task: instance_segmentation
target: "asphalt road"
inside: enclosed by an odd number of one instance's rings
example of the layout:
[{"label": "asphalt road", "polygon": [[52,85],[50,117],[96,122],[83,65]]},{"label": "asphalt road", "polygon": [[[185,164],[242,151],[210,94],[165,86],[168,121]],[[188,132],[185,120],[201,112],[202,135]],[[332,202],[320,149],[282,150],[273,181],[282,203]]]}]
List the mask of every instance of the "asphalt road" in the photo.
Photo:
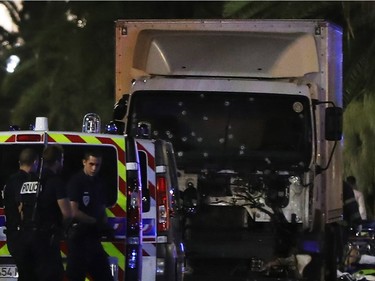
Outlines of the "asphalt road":
[{"label": "asphalt road", "polygon": [[246,260],[220,259],[195,259],[188,262],[189,266],[194,270],[191,274],[185,274],[184,281],[296,281],[295,277],[286,275],[283,273],[274,272],[274,275],[268,275],[264,272],[252,272],[250,269],[250,261]]},{"label": "asphalt road", "polygon": [[185,274],[185,281],[236,281],[245,281],[250,280],[248,272],[250,267],[245,261],[230,260],[220,259],[197,259],[193,260],[190,260],[188,264],[194,271],[190,274]]}]

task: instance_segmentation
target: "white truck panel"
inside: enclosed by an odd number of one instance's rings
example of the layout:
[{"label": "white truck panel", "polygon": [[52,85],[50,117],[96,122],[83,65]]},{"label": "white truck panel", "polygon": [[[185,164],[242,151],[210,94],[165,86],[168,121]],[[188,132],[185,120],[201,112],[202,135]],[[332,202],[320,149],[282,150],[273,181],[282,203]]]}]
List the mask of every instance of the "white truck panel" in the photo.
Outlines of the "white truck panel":
[{"label": "white truck panel", "polygon": [[[250,33],[235,31],[225,33],[216,31],[211,32],[193,31],[176,32],[174,31],[147,30],[139,32],[133,62],[134,68],[147,73],[157,75],[178,75],[220,77],[260,77],[267,78],[302,77],[307,73],[319,72],[319,66],[316,47],[313,36],[302,33],[287,33],[283,34],[258,32]],[[231,49],[230,53],[225,51]],[[265,49],[265,45],[270,46]]]},{"label": "white truck panel", "polygon": [[[341,78],[341,70],[340,55],[342,59],[340,35],[342,29],[322,20],[185,20],[140,20],[136,21],[118,20],[116,24],[116,96],[117,100],[124,94],[128,93],[133,79],[137,79],[143,76],[155,74],[166,75],[182,75],[224,77],[252,77],[256,78],[305,77],[318,85],[318,88],[331,95],[331,90],[341,90],[336,88],[335,82]],[[333,85],[329,86],[328,81],[323,81],[325,77],[336,76],[336,81],[330,81]],[[314,98],[320,98],[320,92],[318,92]]]}]

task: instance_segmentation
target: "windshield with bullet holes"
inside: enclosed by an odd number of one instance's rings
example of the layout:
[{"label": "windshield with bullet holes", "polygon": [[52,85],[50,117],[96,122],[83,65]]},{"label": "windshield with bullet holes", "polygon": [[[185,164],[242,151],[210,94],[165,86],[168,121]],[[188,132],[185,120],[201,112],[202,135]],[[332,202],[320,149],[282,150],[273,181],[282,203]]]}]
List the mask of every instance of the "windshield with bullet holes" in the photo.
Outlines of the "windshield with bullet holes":
[{"label": "windshield with bullet holes", "polygon": [[127,122],[132,135],[136,135],[138,124],[145,122],[151,124],[151,137],[169,140],[173,143],[179,169],[194,172],[205,170],[232,170],[238,172],[246,172],[269,169],[280,170],[306,170],[310,164],[312,153],[312,117],[311,108],[308,98],[304,96],[255,93],[209,92],[173,91],[140,91],[133,93],[131,106]]}]

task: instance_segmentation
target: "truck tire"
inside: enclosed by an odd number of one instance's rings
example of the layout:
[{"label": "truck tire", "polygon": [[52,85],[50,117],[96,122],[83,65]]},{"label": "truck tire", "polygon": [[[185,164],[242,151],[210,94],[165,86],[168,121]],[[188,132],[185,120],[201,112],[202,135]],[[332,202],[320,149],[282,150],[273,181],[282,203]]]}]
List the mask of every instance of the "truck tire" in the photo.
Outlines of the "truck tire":
[{"label": "truck tire", "polygon": [[325,241],[324,250],[325,258],[324,256],[325,264],[325,268],[324,272],[325,277],[325,281],[333,281],[337,280],[337,272],[338,264],[337,266],[338,261],[339,251],[340,251],[339,246],[336,240],[339,230],[340,232],[339,225],[335,223],[326,224],[325,229]]}]

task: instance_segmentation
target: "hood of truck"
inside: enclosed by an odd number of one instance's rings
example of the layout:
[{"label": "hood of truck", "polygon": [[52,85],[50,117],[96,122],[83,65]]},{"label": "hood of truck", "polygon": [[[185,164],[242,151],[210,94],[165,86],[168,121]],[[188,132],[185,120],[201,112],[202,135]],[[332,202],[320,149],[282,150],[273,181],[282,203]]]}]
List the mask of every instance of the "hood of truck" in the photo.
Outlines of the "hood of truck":
[{"label": "hood of truck", "polygon": [[289,77],[302,77],[307,74],[319,71],[318,54],[314,38],[311,34],[301,33],[246,32],[234,31],[219,32],[215,31],[190,31],[144,30],[139,33],[133,59],[133,68],[148,74],[155,75],[202,76],[278,78]]}]

